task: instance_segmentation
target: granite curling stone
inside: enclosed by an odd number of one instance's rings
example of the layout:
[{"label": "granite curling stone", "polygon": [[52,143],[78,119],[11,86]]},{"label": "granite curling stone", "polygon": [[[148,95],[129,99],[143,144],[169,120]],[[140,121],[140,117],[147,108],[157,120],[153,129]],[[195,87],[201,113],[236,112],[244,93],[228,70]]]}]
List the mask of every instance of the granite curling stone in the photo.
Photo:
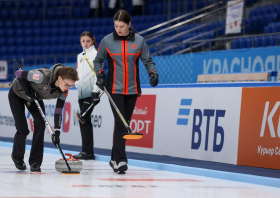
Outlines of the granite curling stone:
[{"label": "granite curling stone", "polygon": [[[82,162],[77,159],[73,158],[72,154],[66,153],[65,155],[70,157],[67,159],[66,159],[71,169],[71,171],[80,172],[81,172],[82,168]],[[55,169],[59,172],[65,172],[69,171],[69,170],[64,160],[65,159],[59,159],[61,160],[57,160],[55,164]]]}]

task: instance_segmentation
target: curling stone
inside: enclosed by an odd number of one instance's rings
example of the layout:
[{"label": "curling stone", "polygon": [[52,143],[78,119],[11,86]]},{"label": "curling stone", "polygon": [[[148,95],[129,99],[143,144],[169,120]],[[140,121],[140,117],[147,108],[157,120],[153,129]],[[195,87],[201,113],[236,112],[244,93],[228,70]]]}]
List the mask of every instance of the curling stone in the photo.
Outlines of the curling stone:
[{"label": "curling stone", "polygon": [[[80,172],[82,169],[82,162],[77,159],[73,158],[72,154],[66,153],[65,155],[70,157],[67,159],[66,159],[71,169],[71,171]],[[59,159],[61,160],[57,160],[55,164],[55,169],[59,172],[68,172],[69,170],[64,160],[65,159]]]}]

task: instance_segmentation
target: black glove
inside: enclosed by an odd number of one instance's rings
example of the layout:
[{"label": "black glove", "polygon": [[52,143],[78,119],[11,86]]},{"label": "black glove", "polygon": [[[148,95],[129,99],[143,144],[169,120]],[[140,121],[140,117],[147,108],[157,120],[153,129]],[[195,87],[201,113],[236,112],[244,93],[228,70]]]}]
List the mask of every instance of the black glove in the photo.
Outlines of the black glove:
[{"label": "black glove", "polygon": [[154,87],[158,85],[158,79],[159,75],[155,72],[153,72],[153,71],[149,73],[150,79],[150,84],[153,88]]},{"label": "black glove", "polygon": [[33,93],[28,90],[29,91],[25,90],[25,94],[30,100],[34,101],[35,99],[38,100],[38,99]]},{"label": "black glove", "polygon": [[105,75],[103,70],[100,70],[102,71],[98,74],[97,75],[97,80],[96,84],[100,89],[104,91],[105,81]]},{"label": "black glove", "polygon": [[52,139],[53,144],[56,146],[59,144],[60,144],[60,130],[59,129],[55,129],[54,132],[51,137]]},{"label": "black glove", "polygon": [[100,101],[99,93],[93,92],[92,93],[92,100],[91,101],[94,105],[95,107]]}]

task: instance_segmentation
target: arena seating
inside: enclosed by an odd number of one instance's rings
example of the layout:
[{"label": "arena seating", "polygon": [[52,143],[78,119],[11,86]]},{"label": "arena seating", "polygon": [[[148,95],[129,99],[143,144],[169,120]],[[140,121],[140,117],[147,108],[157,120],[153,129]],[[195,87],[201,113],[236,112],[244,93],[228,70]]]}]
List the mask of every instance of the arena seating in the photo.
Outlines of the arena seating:
[{"label": "arena seating", "polygon": [[[71,54],[75,54],[66,58],[67,62],[76,62],[76,56],[82,49],[79,43],[79,36],[84,31],[91,31],[97,40],[97,47],[103,37],[113,31],[113,24],[112,17],[107,16],[109,12],[108,7],[104,8],[102,18],[88,18],[90,10],[89,5],[89,0],[62,0],[58,1],[54,0],[48,0],[46,7],[46,19],[43,21],[43,1],[28,0],[19,2],[18,6],[14,1],[0,1],[0,59],[9,60],[23,58]],[[162,42],[159,38],[147,41],[148,45],[152,45],[158,43],[173,43],[191,40],[211,39],[224,34],[225,30],[225,21],[221,21],[204,24],[198,23],[187,25],[180,27],[180,32],[196,28],[195,30],[173,39],[169,39],[177,30],[170,32],[162,37]],[[267,33],[280,31],[279,17],[280,5],[257,8],[250,12],[250,17],[243,21],[247,24],[246,31],[250,33],[261,32]],[[145,15],[139,16],[132,16],[132,27],[138,32],[146,29],[160,23],[167,21],[167,4],[160,0],[149,0],[145,7]],[[260,37],[239,39],[232,42],[232,49],[238,49],[256,47],[262,47],[277,46],[279,37],[275,36]],[[198,0],[194,5],[193,0],[187,0],[186,4],[181,0],[178,14],[178,1],[171,3],[171,18],[177,17],[177,15],[185,14],[185,9],[189,12],[199,9],[218,1],[212,0]],[[163,52],[162,55],[169,55],[175,52],[182,50],[191,46],[190,44],[181,44],[175,49],[169,49]],[[65,57],[57,57],[57,59],[49,58],[46,60],[40,59],[35,62],[38,64],[51,64],[57,61],[65,61]],[[124,7],[128,12],[133,13],[134,9],[130,0],[124,0]],[[151,54],[155,54],[158,49],[152,46],[150,49]],[[256,0],[247,0],[245,5],[250,5],[256,2]],[[35,61],[26,60],[25,65],[33,65]],[[210,43],[207,43],[203,46],[208,47]],[[106,5],[109,0],[103,0]],[[71,6],[73,6],[73,11],[71,16]],[[9,62],[12,69],[13,63]],[[163,25],[160,29],[167,27]],[[204,28],[197,28],[202,25]],[[18,7],[18,13],[15,11]]]},{"label": "arena seating", "polygon": [[[275,5],[271,6],[260,7],[253,9],[250,13],[250,18],[249,16],[246,20],[246,22],[247,28],[246,26],[246,31],[250,33],[255,32],[264,32],[265,27],[269,26],[267,25],[278,21],[279,21],[280,17],[279,12],[280,14],[280,5]],[[266,31],[270,31],[269,29],[268,27]]]}]

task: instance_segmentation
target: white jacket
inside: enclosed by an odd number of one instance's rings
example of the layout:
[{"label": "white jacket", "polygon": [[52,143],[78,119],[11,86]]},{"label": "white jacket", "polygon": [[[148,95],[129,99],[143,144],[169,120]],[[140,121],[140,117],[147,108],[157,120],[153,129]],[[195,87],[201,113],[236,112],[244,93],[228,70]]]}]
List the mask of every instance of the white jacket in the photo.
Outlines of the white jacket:
[{"label": "white jacket", "polygon": [[83,99],[88,97],[92,97],[91,93],[94,92],[99,92],[100,90],[96,84],[97,79],[91,68],[84,57],[83,54],[85,52],[90,62],[94,66],[93,60],[95,59],[97,52],[97,51],[94,46],[93,46],[88,49],[84,49],[84,51],[79,54],[78,53],[77,60],[77,66],[79,81],[76,81],[75,86],[77,87],[79,99]]}]

